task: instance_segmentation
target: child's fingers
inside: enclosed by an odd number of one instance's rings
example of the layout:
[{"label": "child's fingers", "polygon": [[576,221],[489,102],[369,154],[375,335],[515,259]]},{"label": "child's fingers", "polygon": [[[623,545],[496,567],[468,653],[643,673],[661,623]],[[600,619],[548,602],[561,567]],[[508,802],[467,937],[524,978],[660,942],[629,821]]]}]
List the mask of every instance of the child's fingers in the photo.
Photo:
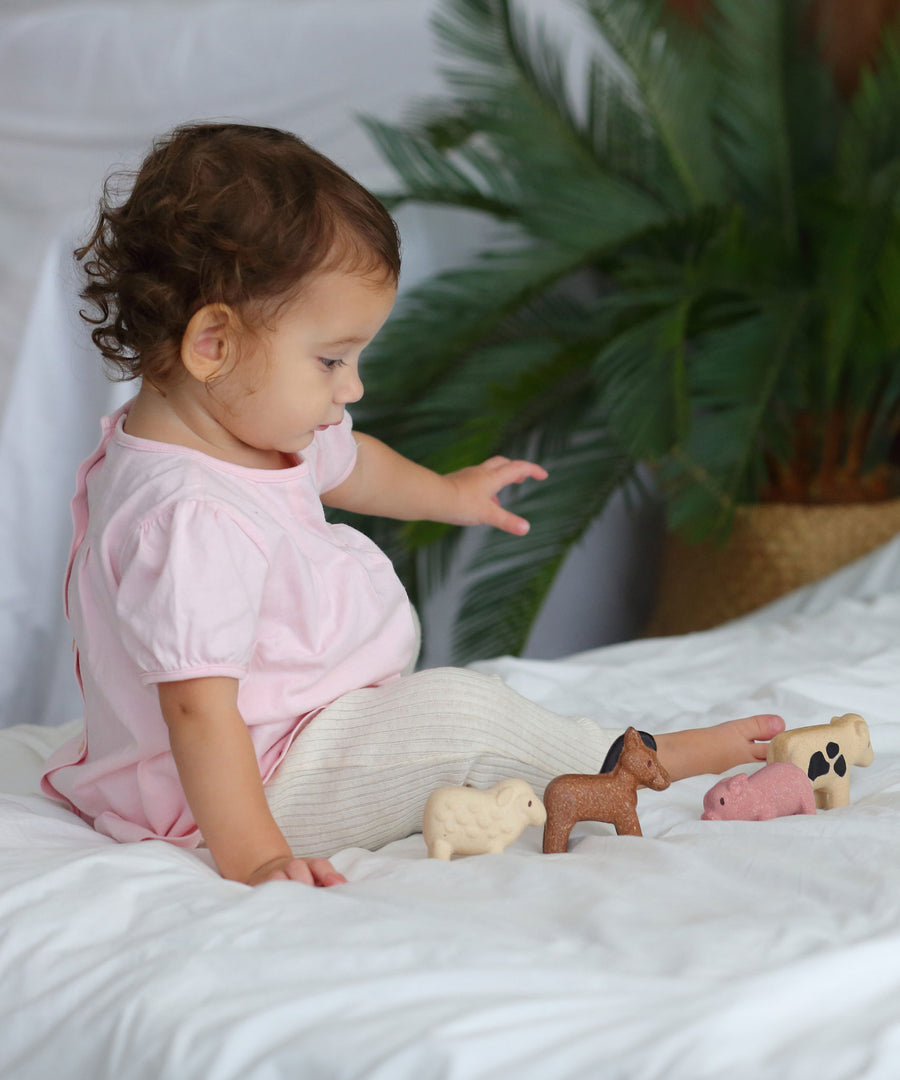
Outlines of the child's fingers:
[{"label": "child's fingers", "polygon": [[[454,517],[446,519],[462,525],[485,524],[515,535],[523,535],[529,531],[530,526],[527,520],[501,507],[496,494],[508,485],[520,483],[527,479],[544,480],[548,474],[542,466],[523,460],[512,461],[506,458],[498,456],[486,460],[478,466],[467,467],[452,475],[460,494],[458,514]],[[485,512],[485,499],[489,506]]]},{"label": "child's fingers", "polygon": [[307,866],[312,876],[314,885],[326,887],[346,883],[347,879],[334,868],[330,861],[323,859],[312,859],[307,861]]},{"label": "child's fingers", "polygon": [[303,859],[293,859],[281,868],[266,876],[265,881],[290,880],[309,885],[314,885],[313,874]]},{"label": "child's fingers", "polygon": [[[529,461],[509,461],[505,459],[490,459],[494,462],[496,491],[510,484],[518,484],[527,479],[544,480],[549,475],[543,467]],[[501,507],[494,496],[495,509],[488,524],[514,535],[525,535],[530,529],[530,523],[525,519]]]},{"label": "child's fingers", "polygon": [[326,887],[337,884],[346,883],[346,879],[341,874],[337,872],[329,861],[324,859],[293,859],[282,871],[287,879],[309,885]]},{"label": "child's fingers", "polygon": [[499,488],[512,483],[520,483],[527,479],[545,480],[548,475],[547,470],[535,463],[523,460],[511,460],[500,457],[494,457],[483,463],[485,467],[490,468],[495,474],[494,478]]},{"label": "child's fingers", "polygon": [[492,512],[484,523],[512,534],[521,536],[527,534],[530,528],[529,521],[505,509],[495,503]]},{"label": "child's fingers", "polygon": [[328,860],[322,859],[307,859],[295,858],[278,869],[274,869],[263,877],[256,884],[263,882],[283,880],[290,880],[300,883],[313,886],[328,886],[346,883],[346,878],[336,870]]}]

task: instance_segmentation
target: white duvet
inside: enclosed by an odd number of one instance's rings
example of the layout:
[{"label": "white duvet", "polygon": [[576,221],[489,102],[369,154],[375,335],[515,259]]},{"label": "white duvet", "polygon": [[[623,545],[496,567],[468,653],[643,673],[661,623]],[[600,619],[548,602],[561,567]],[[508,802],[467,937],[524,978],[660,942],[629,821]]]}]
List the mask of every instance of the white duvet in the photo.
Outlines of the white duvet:
[{"label": "white duvet", "polygon": [[900,539],[840,574],[750,617],[706,634],[628,643],[553,662],[501,659],[479,665],[549,707],[658,732],[761,711],[781,711],[790,726],[824,722],[837,713],[860,712],[870,724],[876,760],[869,768],[853,770],[849,807],[766,822],[702,822],[702,796],[714,780],[703,776],[639,796],[643,838],[618,837],[604,824],[577,825],[567,855],[543,856],[539,829],[529,829],[503,855],[429,861],[420,835],[373,853],[352,848],[335,856],[350,884],[325,891],[276,882],[254,890],[223,880],[197,856],[157,842],[118,846],[32,792],[42,755],[61,732],[21,727],[0,732],[0,791],[0,826],[0,1075],[6,1080],[33,1078],[212,1080],[373,1077],[385,1080],[629,1078],[896,1079],[900,1062]]}]

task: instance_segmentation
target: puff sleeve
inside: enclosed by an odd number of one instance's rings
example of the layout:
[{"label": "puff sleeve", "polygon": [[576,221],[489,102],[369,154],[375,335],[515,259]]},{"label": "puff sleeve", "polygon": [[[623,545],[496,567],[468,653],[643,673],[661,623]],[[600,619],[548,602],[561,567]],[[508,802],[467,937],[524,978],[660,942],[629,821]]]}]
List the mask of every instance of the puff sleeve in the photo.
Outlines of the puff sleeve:
[{"label": "puff sleeve", "polygon": [[143,684],[181,679],[214,676],[245,677],[252,654],[268,562],[257,540],[223,508],[196,499],[176,502],[152,518],[142,522],[123,547],[115,607],[123,645],[138,667]]},{"label": "puff sleeve", "polygon": [[356,464],[358,449],[357,444],[352,432],[352,418],[346,410],[341,423],[316,434],[314,442],[315,450],[311,467],[318,493],[324,493],[336,487],[346,479]]}]

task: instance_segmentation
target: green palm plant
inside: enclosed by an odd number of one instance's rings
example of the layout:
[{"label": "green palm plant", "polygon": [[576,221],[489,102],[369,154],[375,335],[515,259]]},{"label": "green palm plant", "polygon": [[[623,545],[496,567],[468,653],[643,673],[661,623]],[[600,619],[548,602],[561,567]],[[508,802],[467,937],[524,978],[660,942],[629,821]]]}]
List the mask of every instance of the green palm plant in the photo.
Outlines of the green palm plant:
[{"label": "green palm plant", "polygon": [[[483,216],[487,241],[472,265],[438,275],[411,291],[366,355],[367,408],[359,421],[403,452],[445,472],[497,454],[533,456],[549,468],[551,480],[515,493],[516,509],[533,522],[526,539],[491,532],[470,560],[471,584],[454,628],[456,660],[519,650],[564,557],[619,488],[637,492],[646,465],[664,495],[668,526],[691,539],[727,536],[737,505],[765,500],[840,501],[885,497],[893,492],[892,453],[900,406],[900,33],[885,31],[877,60],[849,98],[837,90],[810,30],[807,5],[799,0],[713,0],[702,26],[689,25],[654,0],[581,0],[579,9],[594,50],[576,90],[564,54],[507,0],[445,0],[433,23],[446,59],[447,98],[423,103],[402,126],[367,121],[369,130],[401,181],[390,200],[443,206]],[[371,526],[420,602],[443,568],[458,532],[433,525]]]}]

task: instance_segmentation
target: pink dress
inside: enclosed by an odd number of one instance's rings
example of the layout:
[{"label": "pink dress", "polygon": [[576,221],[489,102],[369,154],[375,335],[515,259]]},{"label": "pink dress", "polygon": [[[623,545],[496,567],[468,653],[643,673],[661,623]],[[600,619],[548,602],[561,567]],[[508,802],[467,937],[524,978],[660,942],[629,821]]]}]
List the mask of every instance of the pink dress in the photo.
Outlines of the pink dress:
[{"label": "pink dress", "polygon": [[66,582],[66,610],[75,638],[76,669],[84,698],[85,736],[63,746],[49,760],[41,783],[45,793],[66,803],[99,831],[122,841],[161,838],[189,848],[202,840],[179,782],[155,685],[162,681],[225,675],[239,680],[238,707],[250,731],[263,781],[268,779],[298,733],[317,711],[347,692],[396,678],[412,658],[415,634],[408,598],[387,557],[369,539],[351,527],[327,524],[319,494],[339,485],[354,468],[357,450],[348,414],[341,425],[318,432],[295,466],[281,470],[252,469],[221,461],[191,449],[129,436],[122,430],[129,405],[103,420],[101,445],[80,467],[72,506],[74,537]]}]

